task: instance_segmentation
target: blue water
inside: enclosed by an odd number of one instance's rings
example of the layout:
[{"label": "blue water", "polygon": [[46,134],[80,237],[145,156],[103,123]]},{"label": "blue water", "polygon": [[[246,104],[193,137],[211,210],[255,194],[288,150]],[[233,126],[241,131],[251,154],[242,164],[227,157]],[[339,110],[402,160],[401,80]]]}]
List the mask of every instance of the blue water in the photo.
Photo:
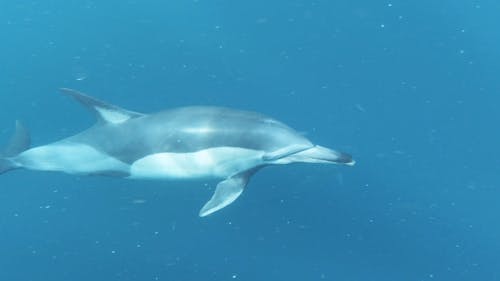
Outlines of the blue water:
[{"label": "blue water", "polygon": [[119,280],[215,281],[224,280],[384,280],[393,281],[454,280],[500,280],[499,134],[498,129],[500,94],[500,26],[498,1],[487,0],[467,1],[353,1],[307,0],[245,1],[224,0],[166,1],[50,1],[1,1],[0,6],[0,141],[5,143],[13,132],[14,120],[21,119],[31,131],[34,145],[41,145],[79,132],[93,123],[93,116],[67,97],[57,94],[58,87],[74,88],[129,109],[144,112],[191,104],[220,105],[264,112],[307,134],[314,142],[354,154],[357,164],[353,167],[295,165],[266,168],[255,175],[245,192],[234,204],[207,218],[198,218],[198,211],[211,195],[215,182],[171,182],[137,181],[18,170],[0,176],[0,280],[18,281]]}]

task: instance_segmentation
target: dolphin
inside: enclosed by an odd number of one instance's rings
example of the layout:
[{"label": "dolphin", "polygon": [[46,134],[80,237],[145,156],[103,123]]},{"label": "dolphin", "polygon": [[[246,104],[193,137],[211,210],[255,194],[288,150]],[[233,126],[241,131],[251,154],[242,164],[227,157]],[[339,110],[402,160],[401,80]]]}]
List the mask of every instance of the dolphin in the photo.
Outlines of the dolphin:
[{"label": "dolphin", "polygon": [[353,165],[355,162],[350,155],[314,144],[301,134],[281,122],[259,113],[212,106],[194,106],[177,108],[150,114],[145,114],[120,108],[71,89],[61,88],[61,92],[75,99],[96,115],[97,123],[90,128],[70,137],[45,145],[30,148],[30,135],[20,122],[16,122],[16,131],[5,149],[0,154],[0,174],[19,168],[43,171],[56,171],[79,175],[100,175],[136,179],[194,179],[207,178],[220,180],[211,199],[200,209],[199,216],[204,217],[226,207],[238,198],[248,183],[251,176],[261,168],[270,165],[297,163],[327,163]]}]

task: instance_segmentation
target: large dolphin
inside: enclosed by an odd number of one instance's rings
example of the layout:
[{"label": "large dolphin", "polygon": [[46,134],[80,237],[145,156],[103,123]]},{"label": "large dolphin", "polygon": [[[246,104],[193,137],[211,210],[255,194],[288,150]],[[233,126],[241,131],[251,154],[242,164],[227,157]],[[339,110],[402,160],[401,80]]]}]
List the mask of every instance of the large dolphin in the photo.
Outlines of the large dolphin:
[{"label": "large dolphin", "polygon": [[262,167],[269,165],[296,163],[330,163],[351,165],[355,163],[350,155],[316,145],[303,136],[281,122],[257,113],[220,107],[200,106],[178,108],[151,114],[144,114],[123,109],[70,89],[62,88],[62,93],[73,97],[96,115],[98,122],[90,128],[73,136],[45,145],[29,149],[30,139],[27,130],[17,121],[16,131],[6,149],[0,155],[0,173],[19,168],[46,171],[56,171],[81,175],[103,175],[136,179],[183,179],[212,178],[221,179],[212,197],[200,210],[199,216],[206,216],[232,203],[243,191],[251,176]]}]

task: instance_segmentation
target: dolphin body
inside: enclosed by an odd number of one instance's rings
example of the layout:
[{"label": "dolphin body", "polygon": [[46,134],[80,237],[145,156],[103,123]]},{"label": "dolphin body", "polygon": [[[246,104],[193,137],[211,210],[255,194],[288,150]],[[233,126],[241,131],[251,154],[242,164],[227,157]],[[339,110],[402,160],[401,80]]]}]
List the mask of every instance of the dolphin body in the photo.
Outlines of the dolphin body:
[{"label": "dolphin body", "polygon": [[251,176],[262,167],[269,165],[296,163],[329,163],[351,165],[355,163],[350,155],[316,145],[294,130],[278,121],[258,113],[220,107],[198,106],[178,108],[151,114],[144,114],[127,110],[104,102],[70,89],[62,88],[62,93],[73,97],[96,115],[98,122],[89,129],[70,137],[46,145],[30,148],[30,138],[26,129],[17,121],[16,131],[6,149],[0,155],[0,173],[19,168],[44,171],[56,171],[80,175],[103,175],[135,179],[181,179],[212,178],[221,179],[212,197],[199,212],[200,217],[206,216],[232,203],[243,191]]}]

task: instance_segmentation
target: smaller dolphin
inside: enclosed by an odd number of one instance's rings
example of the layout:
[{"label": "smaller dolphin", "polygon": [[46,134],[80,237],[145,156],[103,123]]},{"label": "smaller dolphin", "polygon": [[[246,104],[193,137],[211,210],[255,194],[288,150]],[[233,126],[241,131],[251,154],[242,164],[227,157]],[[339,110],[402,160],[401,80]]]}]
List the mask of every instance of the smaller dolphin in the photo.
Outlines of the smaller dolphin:
[{"label": "smaller dolphin", "polygon": [[136,179],[189,179],[210,178],[221,179],[212,197],[199,212],[200,217],[206,216],[232,203],[243,191],[252,175],[261,168],[270,165],[297,163],[329,163],[351,165],[355,163],[350,155],[313,144],[306,138],[281,122],[257,113],[220,107],[201,106],[185,107],[162,111],[157,113],[145,114],[127,110],[104,102],[70,89],[63,88],[60,92],[74,98],[96,115],[98,121],[94,126],[78,134],[46,145],[30,148],[30,138],[28,132],[20,123],[16,121],[16,131],[5,150],[0,155],[0,174],[18,168],[45,171],[56,171],[80,175],[102,175]]}]

